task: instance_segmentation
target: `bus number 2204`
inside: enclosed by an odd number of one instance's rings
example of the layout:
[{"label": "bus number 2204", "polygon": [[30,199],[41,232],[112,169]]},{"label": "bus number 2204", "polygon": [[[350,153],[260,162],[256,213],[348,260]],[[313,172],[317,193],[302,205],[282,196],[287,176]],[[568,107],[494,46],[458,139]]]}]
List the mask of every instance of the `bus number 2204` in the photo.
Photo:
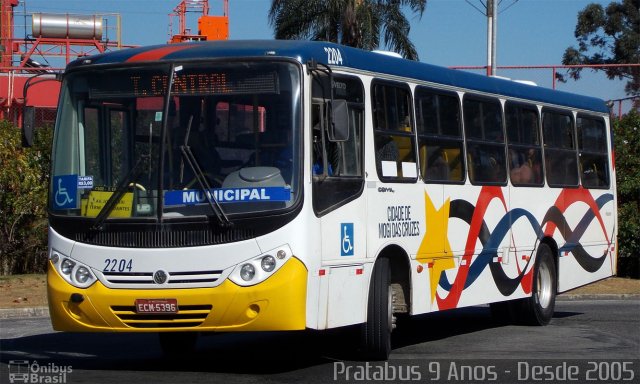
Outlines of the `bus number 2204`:
[{"label": "bus number 2204", "polygon": [[336,48],[330,47],[324,47],[324,51],[326,52],[327,56],[327,63],[330,65],[342,65],[343,61],[340,50]]},{"label": "bus number 2204", "polygon": [[105,265],[103,271],[104,272],[126,272],[124,271],[132,272],[132,259],[105,259],[104,261]]}]

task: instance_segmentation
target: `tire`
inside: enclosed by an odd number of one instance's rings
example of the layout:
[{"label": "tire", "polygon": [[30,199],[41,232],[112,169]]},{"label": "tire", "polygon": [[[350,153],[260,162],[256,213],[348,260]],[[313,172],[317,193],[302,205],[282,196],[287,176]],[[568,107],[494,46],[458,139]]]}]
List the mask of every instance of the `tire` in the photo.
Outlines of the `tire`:
[{"label": "tire", "polygon": [[557,289],[557,274],[552,252],[548,245],[541,243],[538,249],[533,274],[532,291],[532,295],[528,298],[522,300],[518,318],[519,322],[523,324],[544,326],[548,324],[553,316],[554,312]]},{"label": "tire", "polygon": [[194,352],[199,334],[195,332],[170,332],[168,333],[159,333],[158,335],[159,341],[163,354],[168,357],[173,357],[186,356]]},{"label": "tire", "polygon": [[387,360],[391,351],[391,334],[394,323],[392,307],[393,293],[390,282],[390,275],[389,260],[385,258],[380,258],[375,264],[371,281],[369,292],[367,314],[367,321],[362,325],[361,340],[361,345],[362,357],[367,360]]}]

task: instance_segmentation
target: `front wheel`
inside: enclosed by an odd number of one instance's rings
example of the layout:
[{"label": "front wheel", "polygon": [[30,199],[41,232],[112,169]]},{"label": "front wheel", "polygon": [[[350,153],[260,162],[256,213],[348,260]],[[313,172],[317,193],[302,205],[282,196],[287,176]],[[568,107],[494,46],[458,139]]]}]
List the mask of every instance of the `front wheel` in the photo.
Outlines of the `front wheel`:
[{"label": "front wheel", "polygon": [[532,296],[522,300],[521,304],[520,319],[522,323],[533,325],[547,325],[550,321],[554,313],[556,293],[557,293],[557,274],[552,252],[548,245],[543,243],[539,245],[533,275]]},{"label": "front wheel", "polygon": [[362,325],[361,346],[364,358],[368,360],[387,360],[391,350],[391,333],[393,329],[394,322],[392,305],[393,303],[393,290],[390,283],[390,273],[389,260],[385,258],[381,258],[375,264],[370,286],[366,322]]}]

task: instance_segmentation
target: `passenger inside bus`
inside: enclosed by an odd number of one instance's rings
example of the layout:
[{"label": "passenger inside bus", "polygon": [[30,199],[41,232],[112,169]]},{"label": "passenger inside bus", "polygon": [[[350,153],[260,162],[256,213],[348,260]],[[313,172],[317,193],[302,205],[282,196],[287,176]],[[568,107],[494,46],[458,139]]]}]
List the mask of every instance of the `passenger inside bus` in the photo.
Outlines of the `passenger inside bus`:
[{"label": "passenger inside bus", "polygon": [[446,153],[440,147],[433,155],[429,157],[428,161],[428,165],[426,177],[429,180],[434,180],[445,181],[449,180],[449,165],[446,159]]},{"label": "passenger inside bus", "polygon": [[[510,163],[511,167],[510,172],[510,177],[513,184],[530,184],[535,182],[534,173],[532,166],[532,162],[529,158],[525,157],[524,150],[517,151],[512,149],[509,154],[510,158]],[[527,154],[531,154],[528,151]]]},{"label": "passenger inside bus", "polygon": [[340,160],[341,156],[340,151],[339,144],[329,140],[328,135],[325,128],[324,137],[324,147],[323,144],[323,138],[322,125],[318,109],[314,109],[312,120],[314,121],[312,133],[313,137],[313,162],[312,169],[313,175],[320,175],[324,174],[324,157],[327,156],[327,176],[338,176],[340,173]]},{"label": "passenger inside bus", "polygon": [[392,176],[390,175],[385,175],[383,172],[382,162],[385,161],[397,163],[400,156],[398,146],[392,136],[380,135],[376,135],[376,163],[378,174],[384,176]]}]

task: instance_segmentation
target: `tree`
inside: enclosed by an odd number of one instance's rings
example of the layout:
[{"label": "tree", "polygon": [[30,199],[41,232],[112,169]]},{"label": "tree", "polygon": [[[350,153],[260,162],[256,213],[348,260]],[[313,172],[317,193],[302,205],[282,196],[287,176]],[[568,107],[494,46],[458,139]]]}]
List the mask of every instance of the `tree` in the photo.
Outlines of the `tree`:
[{"label": "tree", "polygon": [[0,191],[0,275],[11,274],[45,272],[47,257],[47,195],[50,165],[51,144],[53,130],[49,128],[37,128],[34,145],[30,148],[21,148],[21,130],[5,120],[0,120]]},{"label": "tree", "polygon": [[[579,13],[575,30],[575,34],[578,44],[578,48],[571,46],[566,49],[561,62],[565,65],[596,64],[640,64],[640,0],[623,0],[619,2],[611,2],[605,9],[602,5],[593,3],[588,5]],[[635,67],[609,67],[602,69],[607,75],[609,79],[628,79],[625,90],[630,95],[640,95],[640,67]],[[575,80],[579,79],[582,68],[573,68],[568,70],[568,75]],[[557,75],[560,81],[567,81],[563,75]]]},{"label": "tree", "polygon": [[618,206],[618,221],[619,225],[618,238],[619,247],[618,252],[618,275],[640,278],[640,240],[637,235],[640,231],[640,188],[640,147],[640,113],[632,111],[620,120],[614,122],[614,140]]},{"label": "tree", "polygon": [[402,7],[407,7],[421,18],[426,6],[426,0],[272,0],[269,16],[270,23],[274,29],[276,39],[304,39],[328,41],[359,48],[370,50],[379,48],[382,34],[385,46],[408,59],[417,60],[418,55],[414,45],[409,38],[410,24],[402,11]]}]

